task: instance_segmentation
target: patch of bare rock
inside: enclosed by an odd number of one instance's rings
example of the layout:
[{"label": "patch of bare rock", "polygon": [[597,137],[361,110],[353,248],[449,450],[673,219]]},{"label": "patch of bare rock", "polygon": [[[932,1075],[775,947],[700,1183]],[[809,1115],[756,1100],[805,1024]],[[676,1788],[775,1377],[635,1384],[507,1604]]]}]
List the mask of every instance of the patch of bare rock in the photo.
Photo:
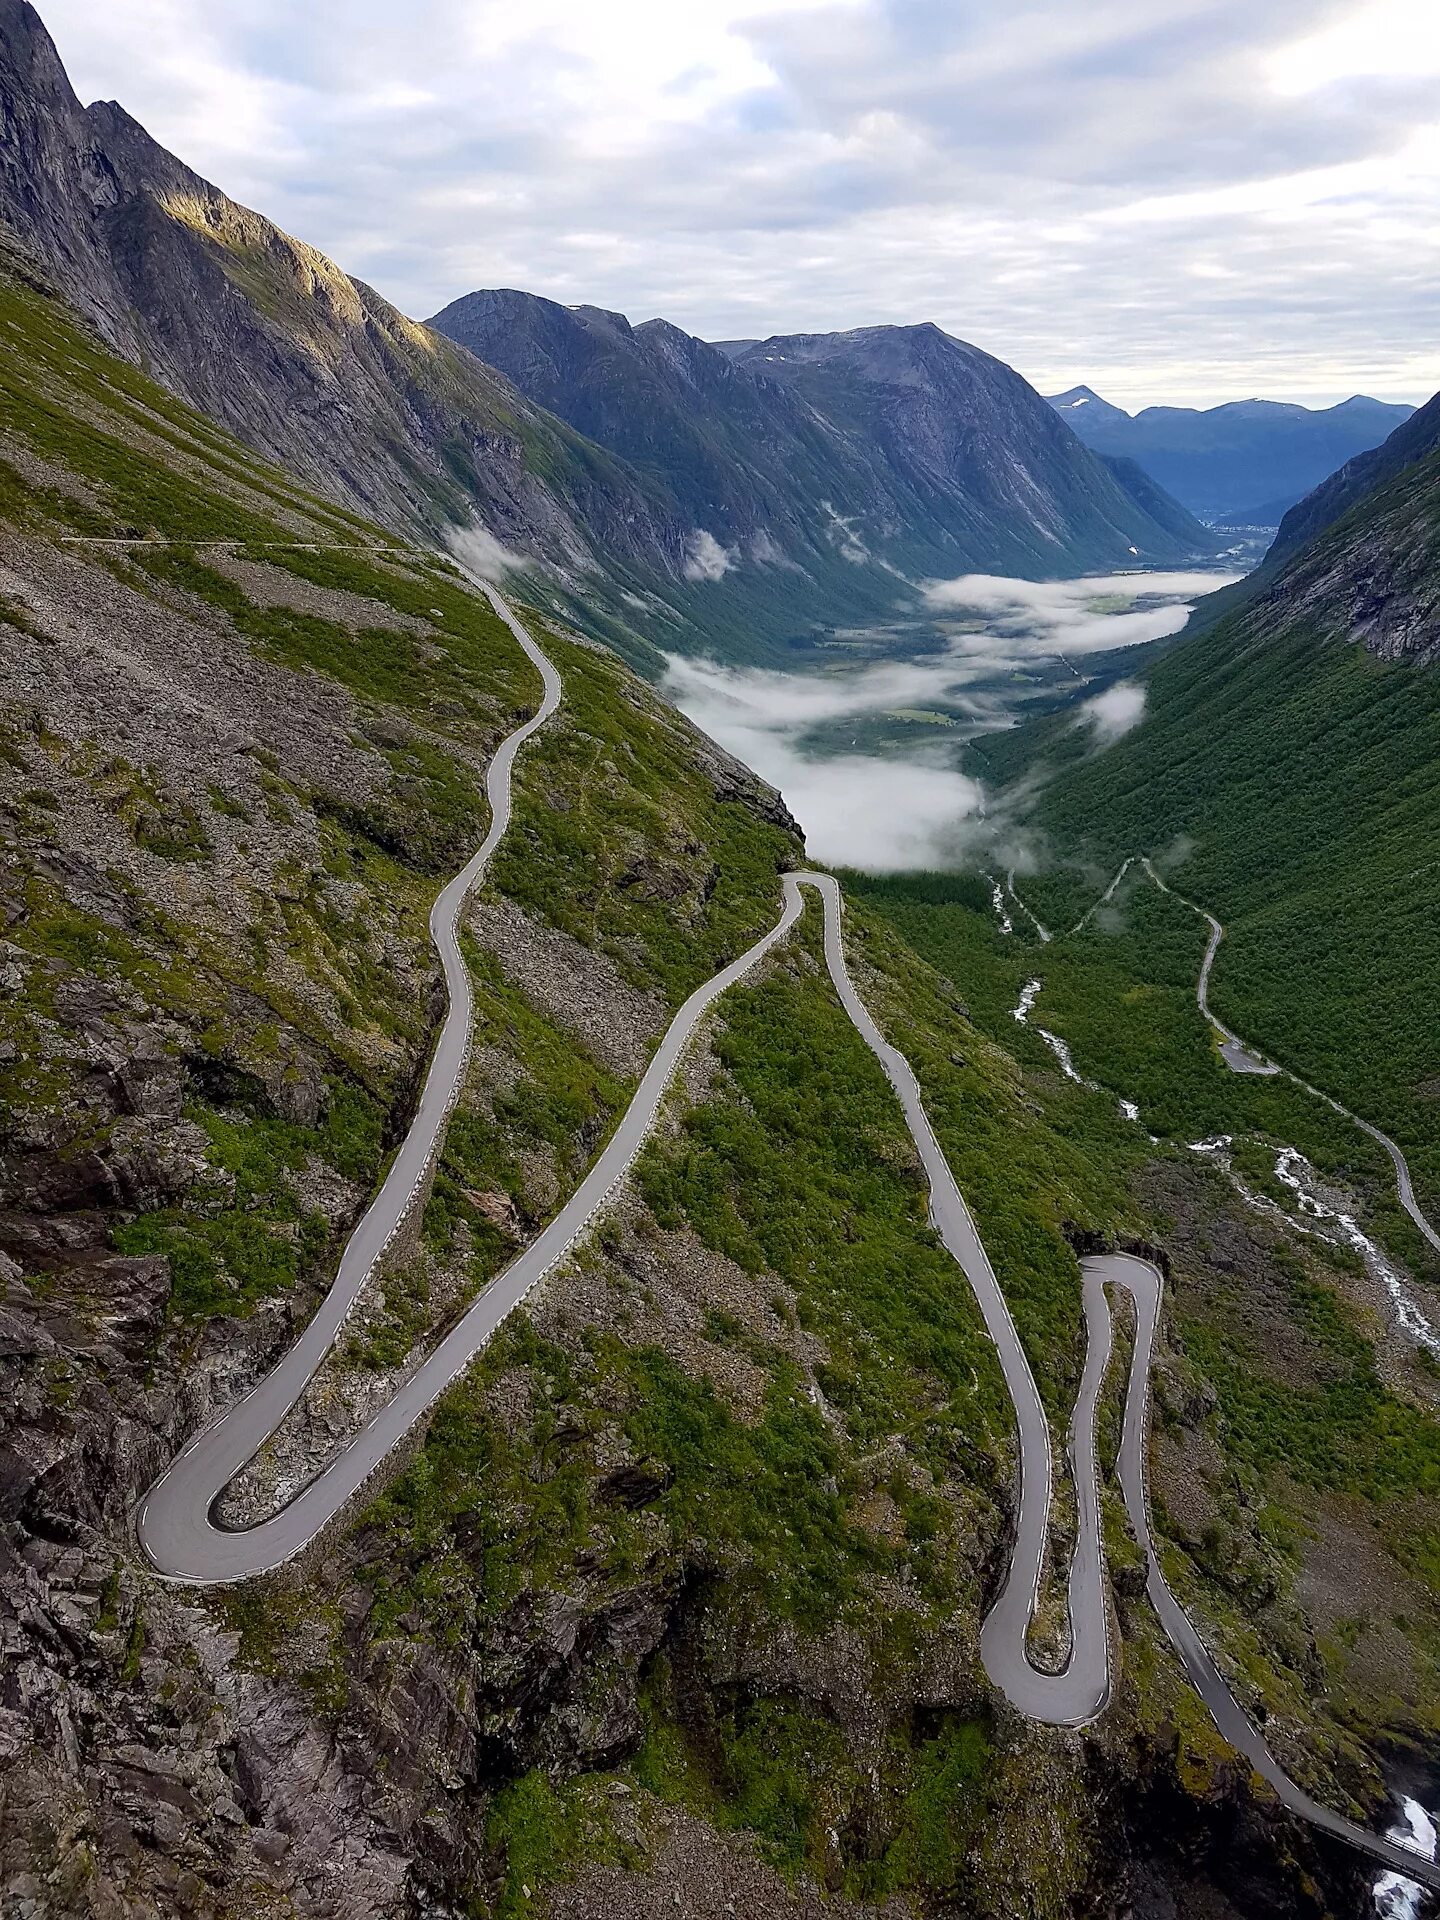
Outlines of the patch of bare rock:
[{"label": "patch of bare rock", "polygon": [[908,1920],[917,1911],[910,1900],[894,1897],[878,1907],[828,1895],[805,1877],[790,1881],[759,1858],[752,1842],[740,1836],[721,1834],[681,1808],[664,1806],[615,1782],[609,1812],[621,1838],[651,1853],[644,1869],[591,1865],[573,1881],[545,1890],[546,1920],[721,1920],[847,1920]]},{"label": "patch of bare rock", "polygon": [[474,903],[467,914],[468,928],[480,944],[497,956],[506,974],[520,986],[530,1000],[556,1022],[578,1038],[594,1058],[621,1077],[638,1077],[668,1019],[668,1010],[658,998],[628,983],[612,960],[561,930],[526,915],[514,902],[502,897]]},{"label": "patch of bare rock", "polygon": [[430,622],[349,590],[320,585],[285,569],[221,548],[206,548],[205,564],[237,584],[251,601],[259,606],[279,607],[329,620],[358,632],[369,628],[426,636],[432,631]]}]

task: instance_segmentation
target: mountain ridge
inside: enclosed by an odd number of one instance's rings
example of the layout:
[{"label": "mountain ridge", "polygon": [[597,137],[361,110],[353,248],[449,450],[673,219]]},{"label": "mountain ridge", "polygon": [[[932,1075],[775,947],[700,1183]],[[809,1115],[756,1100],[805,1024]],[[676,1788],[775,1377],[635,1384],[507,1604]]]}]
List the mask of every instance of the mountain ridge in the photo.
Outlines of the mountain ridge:
[{"label": "mountain ridge", "polygon": [[[654,672],[658,646],[769,660],[830,626],[882,620],[916,574],[983,569],[1067,573],[1112,565],[1129,552],[1167,562],[1183,556],[1172,524],[1159,525],[1074,444],[1049,442],[1032,389],[1025,388],[1023,465],[1056,468],[1055,497],[1034,516],[1001,489],[979,514],[954,475],[950,493],[866,474],[867,448],[841,442],[805,407],[739,372],[725,355],[659,322],[635,330],[593,307],[583,322],[680,393],[703,419],[675,422],[677,452],[641,444],[612,416],[605,446],[525,393],[503,368],[406,316],[380,294],[194,172],[112,101],[81,107],[39,16],[27,0],[0,0],[0,226],[107,343],[255,449],[356,510],[437,545],[474,531],[491,566],[517,558],[542,567],[552,605]],[[859,561],[840,523],[873,515],[867,546],[893,546],[883,565]],[[824,503],[841,479],[858,508]],[[708,524],[717,500],[731,522]]]},{"label": "mountain ridge", "polygon": [[538,413],[499,374],[434,338],[311,246],[234,201],[166,151],[117,103],[81,107],[39,16],[26,0],[0,0],[0,220],[112,349],[151,368],[166,385],[256,448],[395,529],[434,535],[479,513],[496,540],[526,544],[561,567],[587,564],[598,533],[625,555],[661,569],[678,563],[682,536],[611,459]]},{"label": "mountain ridge", "polygon": [[1140,497],[1065,431],[1026,382],[1004,363],[928,323],[772,339],[726,352],[659,318],[633,325],[623,316],[589,306],[567,307],[511,288],[462,295],[428,323],[503,370],[525,394],[639,469],[730,558],[816,569],[848,590],[867,563],[913,576],[970,570],[1059,572],[1209,551],[1214,544],[1206,531],[1147,483]]},{"label": "mountain ridge", "polygon": [[1277,560],[1297,551],[1381,485],[1440,447],[1440,394],[1436,395],[1402,422],[1384,442],[1353,457],[1286,513],[1281,521],[1267,559]]},{"label": "mountain ridge", "polygon": [[1152,405],[1131,414],[1082,384],[1047,398],[1082,440],[1099,453],[1132,458],[1162,487],[1193,512],[1213,521],[1239,522],[1263,509],[1273,514],[1295,503],[1345,462],[1373,447],[1411,416],[1412,408],[1356,395],[1324,410],[1255,398],[1200,408]]}]

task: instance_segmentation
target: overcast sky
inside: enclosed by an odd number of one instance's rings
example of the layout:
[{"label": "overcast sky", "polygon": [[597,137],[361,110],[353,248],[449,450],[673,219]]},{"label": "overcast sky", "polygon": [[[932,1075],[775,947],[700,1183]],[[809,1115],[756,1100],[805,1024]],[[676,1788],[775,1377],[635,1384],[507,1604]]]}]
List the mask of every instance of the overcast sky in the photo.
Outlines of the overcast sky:
[{"label": "overcast sky", "polygon": [[1005,358],[1046,391],[1084,380],[1120,404],[1205,403],[1257,394],[1327,403],[1356,391],[1418,402],[1440,385],[1440,13],[1438,0],[744,0],[116,0],[39,0],[81,98],[117,98],[165,144],[230,192],[322,248],[419,318],[476,286],[508,285],[673,321],[709,338],[929,319]]}]

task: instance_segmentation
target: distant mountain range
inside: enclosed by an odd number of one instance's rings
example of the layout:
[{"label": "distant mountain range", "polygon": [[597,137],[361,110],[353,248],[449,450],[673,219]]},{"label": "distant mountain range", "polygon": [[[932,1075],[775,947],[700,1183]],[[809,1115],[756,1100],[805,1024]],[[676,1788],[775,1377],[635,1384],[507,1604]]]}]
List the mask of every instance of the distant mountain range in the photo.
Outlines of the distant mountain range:
[{"label": "distant mountain range", "polygon": [[0,0],[0,246],[25,275],[59,292],[109,346],[320,491],[395,528],[443,542],[471,530],[479,556],[505,551],[542,567],[555,608],[651,665],[658,646],[761,659],[807,644],[832,626],[892,619],[920,576],[977,570],[1059,576],[1126,565],[1174,562],[1212,549],[1211,536],[1130,473],[1097,460],[1013,370],[929,326],[767,342],[734,358],[659,321],[632,329],[622,317],[513,294],[472,294],[425,328],[321,255],[190,171],[113,102],[81,107],[38,15],[24,0]]},{"label": "distant mountain range", "polygon": [[848,602],[857,570],[882,569],[916,577],[976,570],[1053,575],[1214,548],[1204,528],[1139,473],[1112,470],[1086,450],[1026,382],[1007,365],[930,325],[879,327],[845,333],[778,337],[738,349],[719,349],[660,319],[634,326],[622,315],[506,289],[478,291],[452,303],[427,324],[507,375],[523,393],[644,475],[671,514],[697,529],[685,568],[691,576],[719,579],[748,567],[801,569],[821,580],[841,569],[836,592]]},{"label": "distant mountain range", "polygon": [[1131,415],[1082,385],[1049,397],[1051,405],[1091,449],[1105,456],[1129,458],[1194,514],[1215,525],[1276,526],[1285,511],[1350,459],[1379,445],[1414,409],[1357,396],[1329,409],[1313,410],[1289,403],[1250,399],[1205,409],[1153,406]]}]

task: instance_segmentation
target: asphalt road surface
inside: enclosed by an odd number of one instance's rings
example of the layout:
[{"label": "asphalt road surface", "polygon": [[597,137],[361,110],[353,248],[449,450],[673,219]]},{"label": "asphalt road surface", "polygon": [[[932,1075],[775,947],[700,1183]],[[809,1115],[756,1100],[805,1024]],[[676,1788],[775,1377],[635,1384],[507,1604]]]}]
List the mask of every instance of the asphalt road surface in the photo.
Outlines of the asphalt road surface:
[{"label": "asphalt road surface", "polygon": [[[1122,1286],[1136,1303],[1137,1334],[1130,1369],[1118,1470],[1131,1524],[1148,1558],[1147,1592],[1177,1653],[1221,1731],[1297,1815],[1429,1887],[1440,1888],[1440,1867],[1328,1810],[1304,1793],[1274,1761],[1163,1579],[1150,1532],[1144,1479],[1149,1373],[1161,1302],[1161,1277],[1150,1263],[1119,1253],[1082,1262],[1087,1350],[1069,1448],[1077,1505],[1077,1542],[1068,1582],[1071,1651],[1060,1672],[1041,1671],[1028,1658],[1027,1639],[1044,1567],[1054,1478],[1049,1423],[1013,1318],[963,1197],[930,1125],[913,1071],[903,1054],[885,1040],[849,977],[844,958],[842,890],[828,874],[786,874],[780,918],[752,946],[693,993],[672,1019],[617,1129],[572,1197],[330,1462],[277,1514],[245,1530],[222,1529],[212,1518],[215,1501],[295,1406],[424,1183],[464,1077],[471,1028],[471,991],[457,939],[458,916],[510,821],[512,767],[520,747],[560,705],[560,677],[495,590],[485,591],[542,677],[544,699],[534,715],[502,741],[486,778],[492,824],[479,850],[439,895],[429,921],[448,985],[448,1008],[415,1119],[382,1186],[346,1246],[334,1284],[304,1333],[268,1376],[187,1446],[144,1497],[137,1512],[138,1539],[156,1571],[179,1582],[234,1582],[271,1570],[303,1551],[470,1363],[529,1292],[574,1246],[626,1173],[650,1131],[682,1054],[711,1005],[782,940],[803,913],[802,886],[819,893],[827,967],[840,1000],[896,1093],[930,1184],[930,1221],[972,1287],[1000,1361],[1017,1420],[1018,1480],[1011,1561],[1003,1588],[983,1623],[979,1650],[990,1681],[1026,1716],[1050,1724],[1079,1726],[1102,1711],[1111,1693],[1111,1620],[1099,1512],[1095,1419],[1113,1342],[1106,1286]],[[1366,1126],[1393,1154],[1405,1194],[1409,1175],[1394,1143]],[[1412,1217],[1440,1244],[1412,1204]]]},{"label": "asphalt road surface", "polygon": [[1235,1071],[1283,1075],[1342,1116],[1385,1149],[1395,1170],[1397,1195],[1404,1210],[1431,1246],[1440,1252],[1440,1236],[1416,1201],[1407,1162],[1397,1143],[1382,1131],[1291,1070],[1264,1060],[1210,1010],[1207,997],[1210,971],[1224,932],[1223,925],[1208,911],[1168,886],[1146,856],[1142,862],[1155,885],[1175,898],[1206,921],[1211,931],[1197,987],[1197,1001],[1203,1014],[1222,1036],[1222,1053]]}]

